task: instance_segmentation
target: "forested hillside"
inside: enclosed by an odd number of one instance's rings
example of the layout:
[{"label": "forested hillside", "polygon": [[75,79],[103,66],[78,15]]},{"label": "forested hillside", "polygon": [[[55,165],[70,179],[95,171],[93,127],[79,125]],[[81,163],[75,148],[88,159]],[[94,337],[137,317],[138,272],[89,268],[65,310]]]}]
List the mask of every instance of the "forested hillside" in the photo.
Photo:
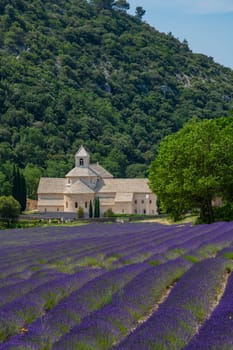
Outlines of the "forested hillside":
[{"label": "forested hillside", "polygon": [[74,154],[82,143],[92,153],[92,161],[98,161],[116,176],[125,177],[144,176],[148,166],[155,157],[159,142],[164,136],[177,130],[191,117],[196,116],[201,119],[228,115],[233,109],[233,71],[215,63],[211,57],[192,53],[186,41],[182,43],[171,34],[165,35],[143,22],[143,9],[139,7],[134,16],[127,14],[128,7],[127,1],[97,0],[1,0],[0,7],[0,194],[7,194],[11,192],[10,178],[13,164],[18,165],[24,172],[27,182],[29,195],[33,196],[33,181],[42,174],[46,176],[63,176],[73,166]]}]

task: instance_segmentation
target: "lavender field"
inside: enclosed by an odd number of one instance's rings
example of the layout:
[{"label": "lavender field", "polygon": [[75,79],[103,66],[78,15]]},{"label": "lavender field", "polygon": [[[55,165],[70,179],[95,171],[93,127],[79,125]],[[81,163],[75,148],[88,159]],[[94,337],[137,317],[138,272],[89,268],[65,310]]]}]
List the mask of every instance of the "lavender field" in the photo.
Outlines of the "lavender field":
[{"label": "lavender field", "polygon": [[92,224],[75,227],[51,227],[0,231],[0,349],[81,350],[171,350],[175,349],[192,350],[233,350],[233,259],[233,222],[220,222],[209,225],[190,226],[192,224],[166,226],[156,223]]}]

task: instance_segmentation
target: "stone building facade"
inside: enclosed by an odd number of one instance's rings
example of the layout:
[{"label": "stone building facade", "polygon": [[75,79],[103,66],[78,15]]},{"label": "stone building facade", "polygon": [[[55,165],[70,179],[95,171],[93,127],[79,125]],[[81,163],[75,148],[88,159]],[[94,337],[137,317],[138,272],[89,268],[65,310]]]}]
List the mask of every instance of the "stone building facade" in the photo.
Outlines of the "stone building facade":
[{"label": "stone building facade", "polygon": [[94,197],[98,197],[100,202],[100,214],[102,215],[109,209],[118,214],[138,214],[157,215],[156,195],[150,189],[148,185],[148,180],[144,178],[140,179],[119,178],[115,178],[105,169],[98,163],[94,164],[90,163],[90,156],[83,146],[81,146],[75,156],[75,166],[71,171],[66,174],[65,178],[49,178],[41,177],[38,188],[38,212],[76,212],[80,206],[84,209],[85,216],[88,216],[90,201],[94,201]]}]

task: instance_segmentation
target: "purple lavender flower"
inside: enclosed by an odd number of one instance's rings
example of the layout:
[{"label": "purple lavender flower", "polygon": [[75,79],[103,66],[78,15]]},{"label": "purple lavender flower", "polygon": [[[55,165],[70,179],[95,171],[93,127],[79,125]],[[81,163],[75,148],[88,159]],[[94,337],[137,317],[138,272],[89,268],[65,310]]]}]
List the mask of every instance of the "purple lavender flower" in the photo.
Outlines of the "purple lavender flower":
[{"label": "purple lavender flower", "polygon": [[224,293],[219,303],[211,315],[202,326],[197,334],[193,338],[187,346],[182,349],[186,350],[216,350],[218,349],[229,350],[233,348],[233,301],[232,297],[233,293],[233,273],[231,273]]},{"label": "purple lavender flower", "polygon": [[142,350],[159,349],[180,349],[187,344],[194,334],[196,328],[207,316],[212,304],[212,300],[215,298],[225,270],[226,265],[224,261],[216,258],[208,259],[196,264],[187,271],[176,285],[167,299],[152,316],[149,320],[131,334],[120,344],[113,349],[119,350],[138,349]]},{"label": "purple lavender flower", "polygon": [[80,325],[75,327],[61,339],[58,343],[53,346],[53,350],[58,350],[72,348],[79,348],[85,344],[93,349],[101,348],[99,344],[110,347],[128,333],[132,327],[136,324],[138,320],[147,314],[151,309],[160,299],[167,288],[187,270],[191,266],[188,262],[182,259],[177,259],[176,261],[172,261],[165,264],[149,268],[138,275],[122,289],[114,295],[111,303],[103,307],[98,311],[93,313],[88,317],[86,317]]}]

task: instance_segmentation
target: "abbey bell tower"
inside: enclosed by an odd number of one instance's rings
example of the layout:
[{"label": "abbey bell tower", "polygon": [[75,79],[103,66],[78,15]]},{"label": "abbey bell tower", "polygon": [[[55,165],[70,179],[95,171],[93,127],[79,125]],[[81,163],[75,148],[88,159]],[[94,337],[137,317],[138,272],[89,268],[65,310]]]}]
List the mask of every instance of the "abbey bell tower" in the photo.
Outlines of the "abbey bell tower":
[{"label": "abbey bell tower", "polygon": [[81,146],[75,155],[75,166],[77,167],[88,168],[90,164],[90,156],[83,146]]}]

